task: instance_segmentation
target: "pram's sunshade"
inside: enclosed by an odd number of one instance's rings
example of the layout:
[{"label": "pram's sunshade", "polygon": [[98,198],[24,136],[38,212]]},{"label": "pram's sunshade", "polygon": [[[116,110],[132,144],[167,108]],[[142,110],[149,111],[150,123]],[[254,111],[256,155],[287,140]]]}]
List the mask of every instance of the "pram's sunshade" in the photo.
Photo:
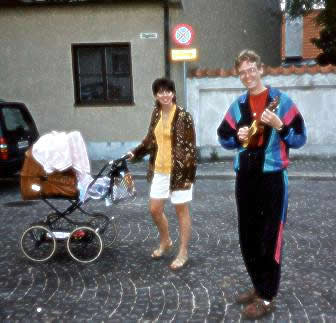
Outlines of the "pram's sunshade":
[{"label": "pram's sunshade", "polygon": [[30,148],[25,154],[25,159],[23,167],[20,174],[21,176],[21,194],[23,199],[26,200],[41,199],[42,197],[49,198],[55,198],[60,197],[72,199],[76,199],[78,195],[76,173],[72,168],[62,171],[63,172],[55,171],[50,174],[46,173],[43,168],[34,158],[32,154],[32,149]]}]

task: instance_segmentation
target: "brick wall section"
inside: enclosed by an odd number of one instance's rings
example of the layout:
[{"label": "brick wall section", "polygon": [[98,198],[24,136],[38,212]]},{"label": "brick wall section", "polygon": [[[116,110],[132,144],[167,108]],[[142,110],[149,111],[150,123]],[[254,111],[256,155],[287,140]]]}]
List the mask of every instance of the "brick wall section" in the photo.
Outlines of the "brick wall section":
[{"label": "brick wall section", "polygon": [[305,16],[303,20],[303,57],[304,59],[308,59],[315,58],[321,51],[315,46],[311,43],[310,39],[313,38],[319,38],[319,33],[321,29],[321,28],[318,24],[317,26],[315,19],[319,12],[320,11],[314,11],[309,15]]},{"label": "brick wall section", "polygon": [[[303,18],[303,59],[312,59],[316,57],[321,51],[315,46],[311,43],[310,38],[319,38],[319,34],[321,27],[316,24],[315,19],[319,11],[317,10]],[[281,31],[282,35],[281,48],[281,57],[283,61],[285,58],[285,26],[286,26],[285,22],[285,17],[283,14],[282,21],[282,27]]]}]

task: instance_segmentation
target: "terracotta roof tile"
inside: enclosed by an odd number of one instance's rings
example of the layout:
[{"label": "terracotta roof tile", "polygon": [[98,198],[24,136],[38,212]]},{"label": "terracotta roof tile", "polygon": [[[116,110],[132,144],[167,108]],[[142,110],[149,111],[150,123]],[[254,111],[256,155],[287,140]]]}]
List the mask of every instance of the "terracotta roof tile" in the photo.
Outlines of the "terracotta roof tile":
[{"label": "terracotta roof tile", "polygon": [[[331,73],[336,73],[336,66],[331,65],[323,66],[317,65],[307,66],[309,65],[295,66],[293,65],[288,67],[281,66],[275,67],[268,66],[264,66],[265,75],[288,75],[295,74],[299,75],[307,73],[308,74],[315,74],[320,73],[324,74]],[[228,69],[219,68],[217,69],[198,68],[189,72],[189,77],[224,77],[237,76],[234,68]]]},{"label": "terracotta roof tile", "polygon": [[213,76],[218,76],[219,74],[219,73],[218,69],[212,69],[214,70],[208,69],[206,71],[207,76],[211,76],[215,77]]},{"label": "terracotta roof tile", "polygon": [[277,75],[278,73],[278,68],[273,67],[269,66],[267,66],[265,70],[265,73],[271,75]]},{"label": "terracotta roof tile", "polygon": [[316,65],[313,66],[312,66],[308,69],[308,73],[313,74],[317,74],[319,71],[320,70],[320,66]]},{"label": "terracotta roof tile", "polygon": [[327,66],[322,66],[321,69],[322,73],[331,73],[336,71],[336,67],[331,65],[325,65]]}]

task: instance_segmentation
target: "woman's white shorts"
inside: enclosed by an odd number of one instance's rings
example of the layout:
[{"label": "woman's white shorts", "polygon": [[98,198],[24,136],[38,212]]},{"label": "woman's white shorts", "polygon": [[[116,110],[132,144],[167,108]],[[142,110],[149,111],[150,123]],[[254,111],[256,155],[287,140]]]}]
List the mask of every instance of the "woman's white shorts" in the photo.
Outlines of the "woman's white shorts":
[{"label": "woman's white shorts", "polygon": [[169,188],[170,186],[170,175],[159,173],[154,173],[154,175],[151,186],[150,191],[150,198],[157,199],[166,199],[170,198],[172,204],[182,204],[188,202],[192,200],[192,187],[187,190],[177,190],[171,192]]}]

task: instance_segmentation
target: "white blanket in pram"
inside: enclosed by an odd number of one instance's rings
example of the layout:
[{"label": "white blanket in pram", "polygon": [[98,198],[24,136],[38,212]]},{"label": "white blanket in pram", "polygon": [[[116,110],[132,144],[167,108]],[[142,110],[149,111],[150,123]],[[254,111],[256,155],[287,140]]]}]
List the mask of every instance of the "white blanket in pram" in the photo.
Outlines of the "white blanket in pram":
[{"label": "white blanket in pram", "polygon": [[63,132],[52,131],[40,137],[37,142],[33,145],[32,152],[33,156],[43,167],[47,174],[57,171],[62,171],[70,167],[71,167],[75,170],[78,184],[78,188],[82,197],[92,179],[90,175],[90,164],[85,143],[81,134],[79,131]]},{"label": "white blanket in pram", "polygon": [[53,131],[40,137],[37,142],[33,146],[32,153],[34,157],[43,167],[46,173],[51,173],[56,170],[58,171],[62,171],[70,167],[72,167],[81,174],[90,173],[90,165],[86,148],[84,141],[80,132],[76,131],[68,132],[70,133]]}]

